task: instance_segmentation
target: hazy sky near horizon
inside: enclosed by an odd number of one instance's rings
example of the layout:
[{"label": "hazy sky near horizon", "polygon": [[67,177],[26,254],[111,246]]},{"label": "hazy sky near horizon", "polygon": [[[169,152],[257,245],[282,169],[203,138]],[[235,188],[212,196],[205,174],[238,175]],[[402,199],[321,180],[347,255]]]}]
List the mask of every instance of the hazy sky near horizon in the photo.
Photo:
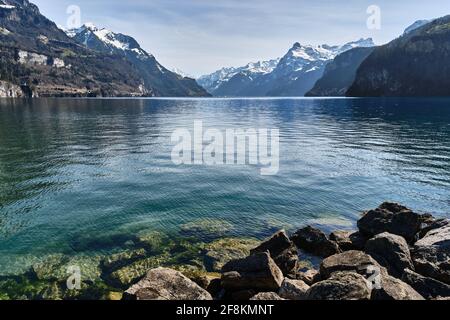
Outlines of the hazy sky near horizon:
[{"label": "hazy sky near horizon", "polygon": [[[450,14],[450,1],[446,0],[339,0],[153,0],[129,0],[125,1],[113,0],[30,0],[40,7],[42,13],[59,25],[66,26],[68,17],[67,8],[71,5],[78,5],[81,10],[81,22],[92,22],[98,26],[133,36],[144,49],[155,55],[162,64],[169,68],[178,68],[189,74],[196,76],[212,72],[225,66],[240,66],[252,61],[271,59],[283,56],[295,41],[305,44],[340,44],[364,37],[372,37],[377,44],[385,43],[402,34],[405,28],[417,20],[434,18]],[[378,5],[381,10],[381,30],[370,30],[367,26],[368,13],[367,8],[371,5]]]}]

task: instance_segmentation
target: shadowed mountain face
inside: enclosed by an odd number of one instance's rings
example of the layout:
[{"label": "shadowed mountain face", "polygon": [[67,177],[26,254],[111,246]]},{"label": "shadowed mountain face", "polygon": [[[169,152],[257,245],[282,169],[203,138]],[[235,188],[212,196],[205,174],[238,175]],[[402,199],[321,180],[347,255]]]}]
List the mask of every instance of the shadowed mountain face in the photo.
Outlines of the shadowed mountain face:
[{"label": "shadowed mountain face", "polygon": [[357,70],[363,61],[373,52],[374,48],[355,48],[339,55],[331,62],[327,65],[323,76],[316,83],[313,89],[306,94],[306,96],[344,96],[353,82],[355,78]]},{"label": "shadowed mountain face", "polygon": [[346,94],[350,96],[450,96],[450,16],[446,16],[409,31],[399,38],[386,45],[376,48],[372,54],[363,62],[358,70],[355,81]]},{"label": "shadowed mountain face", "polygon": [[199,81],[207,90],[215,96],[304,96],[323,75],[326,65],[338,55],[342,53],[357,47],[370,47],[374,46],[372,39],[361,39],[341,46],[319,45],[321,46],[302,45],[296,42],[283,58],[275,60],[257,63],[266,66],[266,68],[250,68],[246,67],[238,68],[224,68],[212,74],[200,77]]},{"label": "shadowed mountain face", "polygon": [[[116,51],[98,47],[92,49],[81,44],[68,36],[51,21],[39,13],[38,7],[25,0],[0,0],[0,94],[10,97],[12,92],[20,92],[17,96],[25,95],[44,96],[151,96],[166,95],[170,96],[207,95],[192,79],[179,79],[177,75],[151,78],[152,70],[148,71],[141,70],[147,67],[137,63],[127,56]],[[138,47],[138,43],[129,42],[131,46]],[[165,91],[161,89],[164,85],[169,89]],[[15,89],[5,91],[4,87]],[[123,40],[132,38],[121,36]]]}]

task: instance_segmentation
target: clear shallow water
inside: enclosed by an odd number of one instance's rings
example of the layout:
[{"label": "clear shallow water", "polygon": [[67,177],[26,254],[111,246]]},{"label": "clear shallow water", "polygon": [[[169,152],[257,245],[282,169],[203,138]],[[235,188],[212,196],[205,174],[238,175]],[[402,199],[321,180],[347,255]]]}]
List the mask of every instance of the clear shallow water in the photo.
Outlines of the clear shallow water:
[{"label": "clear shallow water", "polygon": [[[211,99],[197,100],[124,100],[71,100],[43,99],[30,101],[14,100],[0,100],[0,273],[9,272],[26,257],[58,252],[69,254],[96,254],[123,246],[129,236],[146,229],[158,230],[177,236],[182,233],[182,226],[190,222],[219,221],[225,225],[222,236],[253,236],[261,238],[282,227],[292,229],[307,224],[316,224],[328,227],[352,228],[362,210],[375,207],[385,200],[398,201],[419,211],[429,212],[441,217],[450,217],[450,99],[264,99],[242,100]],[[176,128],[193,129],[194,120],[203,120],[205,128],[280,128],[280,173],[275,176],[261,176],[258,166],[174,166],[170,157],[173,145],[169,139]],[[199,240],[207,240],[208,234],[194,233]]]}]

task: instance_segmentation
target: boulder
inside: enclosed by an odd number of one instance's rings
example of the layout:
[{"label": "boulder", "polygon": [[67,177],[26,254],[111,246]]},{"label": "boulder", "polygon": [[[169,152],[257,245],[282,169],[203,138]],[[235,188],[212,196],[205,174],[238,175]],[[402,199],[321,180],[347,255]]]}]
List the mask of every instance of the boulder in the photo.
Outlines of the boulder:
[{"label": "boulder", "polygon": [[372,292],[372,300],[424,300],[424,298],[408,284],[398,279],[388,275],[386,271],[382,271],[381,276],[381,283],[379,288],[375,288]]},{"label": "boulder", "polygon": [[415,243],[411,253],[413,262],[416,270],[415,271],[425,276],[430,277],[450,285],[450,224],[443,227],[429,231],[425,237]]},{"label": "boulder", "polygon": [[294,274],[298,267],[298,253],[296,248],[293,242],[289,238],[287,234],[283,229],[274,235],[269,239],[260,244],[257,248],[251,250],[251,254],[259,253],[264,252],[269,252],[272,258],[280,269],[281,269],[284,275]]},{"label": "boulder", "polygon": [[426,236],[427,233],[433,230],[437,229],[450,225],[450,219],[436,219],[438,220],[433,220],[428,223],[425,223],[421,230],[417,236],[418,240],[419,240]]},{"label": "boulder", "polygon": [[296,277],[297,280],[300,280],[304,282],[308,285],[311,286],[315,283],[321,280],[321,276],[318,270],[311,269],[304,272],[297,272]]},{"label": "boulder", "polygon": [[405,269],[414,269],[408,245],[406,241],[403,237],[388,233],[382,233],[369,240],[366,244],[365,252],[372,256],[379,264],[387,268],[389,274],[400,279]]},{"label": "boulder", "polygon": [[357,273],[349,272],[336,272],[327,280],[322,281],[315,284],[307,291],[306,296],[307,300],[369,300],[371,296],[371,289],[365,278]]},{"label": "boulder", "polygon": [[171,269],[163,268],[158,268],[149,271],[143,279],[131,287],[125,292],[124,297],[125,300],[187,300],[191,301],[196,300],[212,300],[212,296],[205,290],[179,272]]},{"label": "boulder", "polygon": [[379,208],[365,212],[362,217],[358,222],[358,228],[363,235],[369,238],[381,233],[387,232],[404,237],[408,243],[414,243],[417,234],[421,229],[423,222],[427,220],[427,217],[416,213],[407,208],[397,204],[388,202],[382,204]]},{"label": "boulder", "polygon": [[273,292],[267,292],[265,293],[260,293],[251,298],[250,300],[255,301],[269,301],[286,300],[282,298],[275,293]]},{"label": "boulder", "polygon": [[324,257],[328,257],[337,253],[341,252],[336,242],[329,240],[327,236],[321,231],[315,228],[309,226],[299,230],[291,237],[291,239],[297,247],[307,252],[317,256]]},{"label": "boulder", "polygon": [[309,289],[311,287],[304,282],[300,280],[297,280],[285,279],[279,291],[278,290],[278,295],[282,298],[290,300],[305,300],[306,298],[306,293]]},{"label": "boulder", "polygon": [[344,231],[336,231],[331,233],[329,239],[332,241],[336,242],[341,250],[342,251],[359,250],[363,250],[365,246],[367,240],[360,232]]},{"label": "boulder", "polygon": [[450,285],[444,283],[434,279],[420,275],[408,269],[403,273],[402,281],[408,284],[420,294],[427,299],[432,299],[440,297],[450,297]]},{"label": "boulder", "polygon": [[257,253],[244,259],[234,260],[227,263],[222,270],[222,286],[227,290],[236,291],[249,289],[253,289],[259,291],[265,291],[270,292],[279,290],[284,279],[283,273],[282,272],[270,256],[268,252],[263,253]]},{"label": "boulder", "polygon": [[360,251],[348,251],[343,253],[331,256],[323,260],[320,269],[321,278],[325,279],[329,278],[333,273],[343,271],[347,271],[354,272],[366,275],[368,271],[368,267],[371,266],[379,267],[379,265],[372,257],[365,253]]}]

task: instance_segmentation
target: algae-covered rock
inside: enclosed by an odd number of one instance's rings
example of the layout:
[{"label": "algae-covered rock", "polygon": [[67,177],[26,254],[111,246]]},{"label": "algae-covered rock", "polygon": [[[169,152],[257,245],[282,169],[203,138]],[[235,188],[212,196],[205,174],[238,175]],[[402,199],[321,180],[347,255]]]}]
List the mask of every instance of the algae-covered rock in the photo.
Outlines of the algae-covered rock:
[{"label": "algae-covered rock", "polygon": [[43,281],[66,281],[71,274],[71,269],[75,268],[79,268],[82,281],[94,281],[100,279],[101,274],[100,265],[100,260],[103,258],[99,256],[73,256],[73,257],[61,254],[53,254],[45,257],[39,262],[34,264],[30,269],[30,273],[35,279]]},{"label": "algae-covered rock", "polygon": [[208,271],[216,272],[220,272],[223,266],[228,262],[232,260],[241,259],[246,257],[250,254],[250,250],[254,248],[259,245],[259,241],[255,239],[247,238],[223,238],[210,243],[205,246],[205,266]]},{"label": "algae-covered rock", "polygon": [[134,240],[135,245],[143,248],[152,254],[159,254],[163,252],[165,248],[169,247],[172,243],[171,239],[165,234],[161,232],[152,230],[148,231],[142,231],[138,234]]},{"label": "algae-covered rock", "polygon": [[141,249],[129,250],[115,254],[111,255],[107,257],[101,261],[101,267],[104,273],[108,273],[123,267],[136,261],[147,257],[147,251],[142,248]]},{"label": "algae-covered rock", "polygon": [[224,220],[218,219],[199,219],[185,224],[181,226],[181,234],[185,236],[192,237],[199,239],[204,239],[208,240],[217,239],[225,236],[231,232],[234,228],[232,224]]}]

